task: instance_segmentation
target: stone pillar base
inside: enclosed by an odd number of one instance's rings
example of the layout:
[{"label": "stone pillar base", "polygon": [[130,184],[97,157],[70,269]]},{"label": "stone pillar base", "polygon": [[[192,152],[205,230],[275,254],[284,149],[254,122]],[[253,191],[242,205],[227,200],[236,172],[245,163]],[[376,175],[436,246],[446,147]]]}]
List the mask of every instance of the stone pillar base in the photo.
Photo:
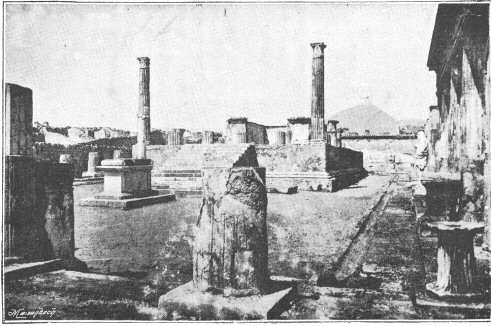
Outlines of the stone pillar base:
[{"label": "stone pillar base", "polygon": [[97,171],[102,171],[104,175],[104,189],[102,193],[97,194],[92,198],[87,198],[81,201],[80,205],[85,206],[108,207],[126,209],[141,207],[147,205],[175,200],[175,195],[170,193],[168,190],[159,192],[151,189],[151,173],[152,167],[151,160],[143,159],[114,159],[110,160],[105,160],[101,162],[101,166],[97,167]]},{"label": "stone pillar base", "polygon": [[242,320],[265,319],[277,319],[284,310],[288,309],[290,301],[293,299],[294,293],[293,287],[262,295],[230,296],[226,296],[222,293],[204,292],[197,289],[191,281],[170,291],[159,298],[158,308],[160,320]]},{"label": "stone pillar base", "polygon": [[86,171],[82,172],[82,178],[98,178],[103,177],[103,173],[98,172],[94,171]]},{"label": "stone pillar base", "polygon": [[438,251],[437,260],[438,266],[437,279],[435,282],[427,284],[428,293],[442,299],[470,299],[482,297],[485,292],[477,287],[476,280],[476,265],[473,244],[473,238],[475,233],[483,231],[484,225],[480,223],[457,221],[459,222],[441,222],[427,223],[428,228],[438,233]]}]

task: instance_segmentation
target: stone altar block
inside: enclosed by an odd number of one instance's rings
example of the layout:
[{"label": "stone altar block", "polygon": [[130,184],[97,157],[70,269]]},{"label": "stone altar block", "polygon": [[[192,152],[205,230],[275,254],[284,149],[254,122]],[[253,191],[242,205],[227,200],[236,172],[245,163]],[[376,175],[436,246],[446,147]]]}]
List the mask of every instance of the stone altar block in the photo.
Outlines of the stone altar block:
[{"label": "stone altar block", "polygon": [[104,191],[101,193],[96,195],[95,198],[108,199],[126,199],[136,197],[143,197],[158,193],[151,190],[151,175],[152,165],[151,160],[145,159],[113,159],[111,160],[105,160],[101,162],[101,166],[97,166],[97,170],[104,172]]},{"label": "stone altar block", "polygon": [[120,159],[103,160],[96,170],[104,172],[104,190],[92,198],[88,198],[81,201],[81,205],[86,206],[91,206],[110,207],[126,209],[140,207],[146,205],[175,200],[175,195],[165,191],[161,192],[151,189],[151,179],[152,161],[148,159]]}]

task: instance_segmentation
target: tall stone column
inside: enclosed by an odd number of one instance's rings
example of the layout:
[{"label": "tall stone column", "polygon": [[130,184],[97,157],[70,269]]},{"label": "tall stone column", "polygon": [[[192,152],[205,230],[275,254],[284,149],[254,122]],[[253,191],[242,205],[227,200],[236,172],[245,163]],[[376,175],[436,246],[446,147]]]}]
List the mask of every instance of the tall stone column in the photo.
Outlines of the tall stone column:
[{"label": "tall stone column", "polygon": [[137,159],[146,159],[146,147],[150,142],[150,94],[149,90],[150,74],[150,59],[146,56],[137,58],[140,65],[139,70],[139,95],[138,118],[137,152]]},{"label": "tall stone column", "polygon": [[312,68],[312,88],[311,113],[310,140],[325,140],[324,129],[324,48],[326,47],[324,43],[310,43],[313,49]]}]

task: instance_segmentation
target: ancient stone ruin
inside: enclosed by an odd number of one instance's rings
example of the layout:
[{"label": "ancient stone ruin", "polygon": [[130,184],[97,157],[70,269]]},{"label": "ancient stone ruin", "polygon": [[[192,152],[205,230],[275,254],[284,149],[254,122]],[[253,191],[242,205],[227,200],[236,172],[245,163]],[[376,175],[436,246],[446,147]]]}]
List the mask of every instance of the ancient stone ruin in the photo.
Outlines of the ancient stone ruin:
[{"label": "ancient stone ruin", "polygon": [[292,289],[287,287],[280,290],[274,287],[269,277],[268,264],[267,211],[267,193],[265,180],[266,176],[265,169],[258,167],[254,150],[250,154],[250,160],[231,168],[211,167],[203,169],[203,187],[202,202],[196,226],[193,247],[193,281],[168,292],[159,298],[159,311],[161,319],[173,319],[177,316],[201,319],[243,319],[270,318],[280,312]]},{"label": "ancient stone ruin", "polygon": [[139,70],[139,93],[138,122],[138,132],[135,157],[131,159],[115,158],[101,161],[101,165],[95,169],[104,173],[104,189],[102,193],[97,194],[92,198],[84,199],[80,205],[110,207],[128,209],[161,202],[165,202],[175,199],[175,195],[168,192],[160,192],[156,190],[152,190],[151,173],[153,166],[152,161],[146,158],[146,148],[150,141],[150,108],[149,71],[150,59],[146,57],[140,57],[138,60],[140,65]]}]

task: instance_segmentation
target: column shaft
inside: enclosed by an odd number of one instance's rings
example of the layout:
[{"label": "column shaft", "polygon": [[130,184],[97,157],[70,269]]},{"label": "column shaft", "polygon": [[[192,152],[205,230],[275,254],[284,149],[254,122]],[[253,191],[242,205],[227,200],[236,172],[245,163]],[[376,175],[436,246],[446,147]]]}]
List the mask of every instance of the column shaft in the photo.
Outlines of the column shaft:
[{"label": "column shaft", "polygon": [[312,89],[311,112],[310,140],[324,140],[325,136],[324,135],[324,53],[325,43],[312,43],[311,45],[313,49],[312,68]]}]

